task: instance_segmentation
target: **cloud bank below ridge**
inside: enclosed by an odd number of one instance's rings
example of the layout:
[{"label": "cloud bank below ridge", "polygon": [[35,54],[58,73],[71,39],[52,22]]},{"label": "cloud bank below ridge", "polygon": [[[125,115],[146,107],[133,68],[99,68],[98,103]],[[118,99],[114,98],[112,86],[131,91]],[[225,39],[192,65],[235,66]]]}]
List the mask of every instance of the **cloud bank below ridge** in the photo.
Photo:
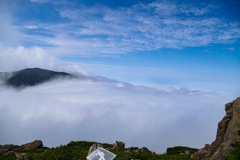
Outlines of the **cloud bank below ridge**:
[{"label": "cloud bank below ridge", "polygon": [[206,143],[214,139],[218,122],[224,114],[224,104],[236,98],[224,93],[219,93],[207,91],[194,91],[185,88],[159,89],[141,86],[136,86],[118,81],[114,81],[102,78],[91,79],[75,79],[55,80],[33,87],[28,87],[22,90],[17,90],[3,86],[0,87],[0,98],[1,96],[0,107],[1,135],[0,142],[4,144],[9,143],[22,144],[37,139],[43,140],[44,145],[51,147],[70,142],[79,140],[94,141],[112,143],[118,140],[124,141],[127,146],[144,146],[159,153],[164,152],[167,147],[179,145],[184,145],[192,147],[201,147]]}]

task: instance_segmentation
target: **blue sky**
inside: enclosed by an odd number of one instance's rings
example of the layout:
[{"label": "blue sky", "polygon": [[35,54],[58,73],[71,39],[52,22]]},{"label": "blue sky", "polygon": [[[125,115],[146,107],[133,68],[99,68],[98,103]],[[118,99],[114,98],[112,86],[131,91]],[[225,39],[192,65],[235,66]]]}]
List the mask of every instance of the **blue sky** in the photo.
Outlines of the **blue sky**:
[{"label": "blue sky", "polygon": [[[13,90],[0,87],[4,92],[0,92],[4,100],[0,101],[1,121],[7,121],[11,125],[21,126],[14,131],[8,130],[8,126],[1,122],[1,130],[5,137],[0,139],[0,143],[23,143],[30,140],[26,135],[34,139],[45,139],[48,146],[57,146],[60,142],[65,144],[72,140],[78,140],[78,134],[83,135],[82,140],[93,140],[107,142],[122,139],[130,145],[144,145],[157,152],[164,152],[167,146],[185,145],[199,148],[214,140],[218,123],[224,115],[224,104],[233,100],[240,95],[240,0],[201,0],[197,1],[187,0],[130,0],[122,1],[102,0],[0,0],[0,71],[13,71],[31,67],[37,67],[80,74],[93,79],[93,81],[74,82],[66,81],[66,86],[59,81],[17,92]],[[91,134],[96,122],[100,126],[100,118],[110,124],[104,130],[105,139]],[[55,133],[59,126],[64,126],[66,130],[53,140],[48,133]],[[117,128],[109,134],[105,132],[118,125],[122,126],[128,133],[119,133]],[[92,126],[83,131],[74,129],[78,126]],[[69,134],[65,131],[71,130],[70,138],[63,139]],[[153,138],[149,140],[144,139],[145,134]],[[35,128],[33,135],[29,135],[31,128]],[[114,116],[105,116],[112,112]],[[163,146],[155,143],[161,141]],[[95,114],[96,110],[102,115]],[[43,107],[41,101],[45,99]],[[16,102],[11,100],[17,97]],[[164,132],[168,130],[172,133]]]},{"label": "blue sky", "polygon": [[63,62],[68,62],[77,64],[81,67],[94,74],[135,84],[154,85],[179,85],[191,87],[200,87],[220,90],[228,88],[231,91],[239,90],[240,47],[239,42],[240,33],[239,14],[239,1],[173,1],[169,0],[161,1],[79,1],[74,0],[70,1],[27,0],[17,1],[12,0],[10,1],[1,1],[3,20],[10,29],[3,28],[2,44],[15,47],[19,45],[29,48],[35,46],[43,48],[48,54],[55,57]]}]

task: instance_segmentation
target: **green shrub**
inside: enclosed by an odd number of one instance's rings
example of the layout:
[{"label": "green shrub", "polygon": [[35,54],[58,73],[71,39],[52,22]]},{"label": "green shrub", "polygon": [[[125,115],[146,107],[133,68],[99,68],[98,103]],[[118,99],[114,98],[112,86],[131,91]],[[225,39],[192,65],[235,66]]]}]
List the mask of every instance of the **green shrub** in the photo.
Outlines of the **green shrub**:
[{"label": "green shrub", "polygon": [[185,147],[179,146],[178,146],[171,148],[167,148],[167,152],[166,150],[167,153],[165,154],[170,155],[184,153],[186,151],[188,151],[192,154],[198,151],[198,149],[194,148]]},{"label": "green shrub", "polygon": [[17,159],[15,155],[16,154],[11,154],[5,155],[2,153],[0,153],[0,160],[16,160]]}]

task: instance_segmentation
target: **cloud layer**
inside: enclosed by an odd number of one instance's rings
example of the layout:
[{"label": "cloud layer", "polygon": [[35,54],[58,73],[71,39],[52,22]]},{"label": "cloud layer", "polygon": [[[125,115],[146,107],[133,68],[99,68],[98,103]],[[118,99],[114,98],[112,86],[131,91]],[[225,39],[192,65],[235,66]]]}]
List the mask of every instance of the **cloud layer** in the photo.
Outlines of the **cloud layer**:
[{"label": "cloud layer", "polygon": [[80,140],[94,141],[112,143],[118,140],[124,141],[127,147],[131,146],[146,147],[159,153],[164,152],[167,147],[181,145],[200,148],[206,143],[209,143],[214,140],[218,121],[220,121],[224,113],[224,104],[236,98],[231,95],[224,93],[218,93],[202,91],[196,91],[185,88],[172,88],[172,90],[158,89],[140,86],[135,86],[121,82],[95,77],[96,78],[81,80],[57,80],[33,87],[28,87],[22,90],[16,90],[12,88],[0,87],[0,112],[1,144],[10,143],[20,144],[39,139],[43,140],[44,145],[51,147],[70,142]]}]

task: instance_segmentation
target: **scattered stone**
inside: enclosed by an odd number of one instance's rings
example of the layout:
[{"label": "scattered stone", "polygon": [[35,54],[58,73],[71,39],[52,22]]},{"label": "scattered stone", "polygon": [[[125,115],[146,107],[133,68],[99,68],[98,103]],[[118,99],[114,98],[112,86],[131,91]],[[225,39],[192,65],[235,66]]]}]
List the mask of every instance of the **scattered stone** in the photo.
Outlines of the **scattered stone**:
[{"label": "scattered stone", "polygon": [[6,153],[4,153],[4,155],[13,154],[15,154],[15,151],[9,151]]},{"label": "scattered stone", "polygon": [[137,147],[130,147],[126,149],[133,152],[152,152],[150,151],[145,147],[140,148],[140,149]]},{"label": "scattered stone", "polygon": [[117,142],[113,143],[113,148],[125,148],[125,143],[120,141],[115,141]]},{"label": "scattered stone", "polygon": [[19,148],[13,150],[16,152],[21,150],[20,146]]},{"label": "scattered stone", "polygon": [[129,150],[125,150],[127,151],[123,151],[126,153],[133,153]]},{"label": "scattered stone", "polygon": [[26,153],[15,153],[15,154],[17,158],[17,160],[29,160]]},{"label": "scattered stone", "polygon": [[180,153],[180,155],[181,155],[185,153]]},{"label": "scattered stone", "polygon": [[89,155],[95,150],[98,148],[101,148],[99,147],[103,148],[104,147],[100,144],[93,144],[90,148],[88,154]]},{"label": "scattered stone", "polygon": [[188,151],[185,151],[185,154],[190,154],[190,151],[186,150]]},{"label": "scattered stone", "polygon": [[5,153],[11,150],[11,147],[6,146],[8,147],[6,149],[5,147],[2,149],[0,149],[0,153]]},{"label": "scattered stone", "polygon": [[35,140],[35,141],[21,145],[20,148],[24,150],[25,148],[26,151],[33,150],[40,148],[44,145],[43,144],[41,140]]},{"label": "scattered stone", "polygon": [[125,148],[130,151],[138,150],[140,148],[136,147],[128,147],[130,148]]}]

